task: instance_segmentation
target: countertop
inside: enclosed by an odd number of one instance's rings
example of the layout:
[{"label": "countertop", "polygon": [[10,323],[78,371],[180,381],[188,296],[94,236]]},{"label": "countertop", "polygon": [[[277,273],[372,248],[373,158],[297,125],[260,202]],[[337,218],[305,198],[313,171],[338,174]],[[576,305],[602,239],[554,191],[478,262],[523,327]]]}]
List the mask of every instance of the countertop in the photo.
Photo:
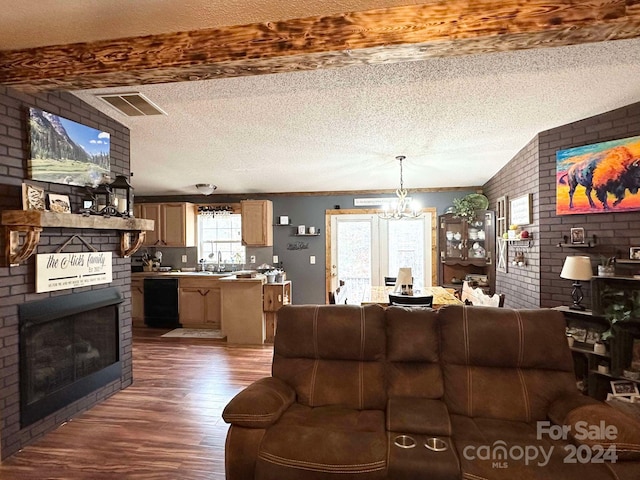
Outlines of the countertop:
[{"label": "countertop", "polygon": [[[227,281],[242,282],[255,282],[266,283],[266,276],[251,270],[242,270],[244,271],[230,272],[182,272],[178,271],[164,272],[132,272],[132,278],[158,278],[185,277],[200,278],[198,277],[215,279],[227,282]],[[252,278],[237,278],[237,274],[244,274],[247,273],[256,273],[256,276]]]}]

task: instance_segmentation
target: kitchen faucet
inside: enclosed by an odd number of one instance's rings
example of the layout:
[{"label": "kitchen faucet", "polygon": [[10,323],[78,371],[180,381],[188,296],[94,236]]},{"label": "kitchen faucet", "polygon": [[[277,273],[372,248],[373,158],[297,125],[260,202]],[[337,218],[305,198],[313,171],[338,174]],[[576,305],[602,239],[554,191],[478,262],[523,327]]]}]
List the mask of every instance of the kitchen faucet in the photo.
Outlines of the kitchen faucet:
[{"label": "kitchen faucet", "polygon": [[222,260],[222,254],[220,250],[218,252],[218,270],[219,272],[223,270],[224,270],[224,266],[221,266]]}]

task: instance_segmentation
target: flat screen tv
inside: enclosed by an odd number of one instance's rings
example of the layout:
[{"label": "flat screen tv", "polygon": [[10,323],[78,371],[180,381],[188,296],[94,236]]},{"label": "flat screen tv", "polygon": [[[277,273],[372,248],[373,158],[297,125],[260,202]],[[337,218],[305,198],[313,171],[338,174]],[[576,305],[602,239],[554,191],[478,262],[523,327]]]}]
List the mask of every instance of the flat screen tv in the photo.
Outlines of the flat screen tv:
[{"label": "flat screen tv", "polygon": [[98,185],[110,171],[110,134],[36,108],[29,108],[29,128],[30,156],[28,162],[30,178],[34,180],[80,186]]}]

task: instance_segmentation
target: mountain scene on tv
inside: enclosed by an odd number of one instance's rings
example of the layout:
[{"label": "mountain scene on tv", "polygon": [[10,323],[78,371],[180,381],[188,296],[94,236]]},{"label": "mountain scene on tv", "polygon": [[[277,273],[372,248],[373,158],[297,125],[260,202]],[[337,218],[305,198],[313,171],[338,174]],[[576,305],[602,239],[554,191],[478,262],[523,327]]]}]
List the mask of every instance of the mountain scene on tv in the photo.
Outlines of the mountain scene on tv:
[{"label": "mountain scene on tv", "polygon": [[99,184],[110,174],[110,137],[109,133],[92,128],[36,108],[29,108],[30,157],[29,162],[30,175],[32,179],[48,182],[84,186],[95,186]]}]

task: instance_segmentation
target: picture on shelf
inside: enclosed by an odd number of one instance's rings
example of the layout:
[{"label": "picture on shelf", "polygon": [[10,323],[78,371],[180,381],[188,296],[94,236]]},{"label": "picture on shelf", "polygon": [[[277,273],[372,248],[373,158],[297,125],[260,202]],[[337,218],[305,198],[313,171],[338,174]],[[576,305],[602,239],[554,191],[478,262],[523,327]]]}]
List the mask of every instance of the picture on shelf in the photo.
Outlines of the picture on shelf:
[{"label": "picture on shelf", "polygon": [[585,342],[592,345],[600,341],[601,337],[601,333],[597,331],[593,330],[588,330]]},{"label": "picture on shelf", "polygon": [[585,242],[585,235],[584,228],[580,227],[576,228],[571,228],[571,244],[584,244]]},{"label": "picture on shelf", "polygon": [[585,343],[586,342],[587,334],[587,330],[583,328],[573,327],[567,329],[567,335],[568,335],[574,338],[575,342]]},{"label": "picture on shelf", "polygon": [[640,247],[630,247],[630,259],[633,260],[640,260]]},{"label": "picture on shelf", "polygon": [[627,138],[556,151],[556,215],[596,213],[605,213],[640,210],[640,194],[636,179],[638,167],[637,160],[640,155],[640,136]]},{"label": "picture on shelf", "polygon": [[45,192],[43,188],[27,183],[22,183],[22,200],[23,210],[46,210],[45,196]]},{"label": "picture on shelf", "polygon": [[67,195],[53,194],[48,195],[49,204],[49,208],[52,212],[61,213],[71,213],[71,207],[69,198]]},{"label": "picture on shelf", "polygon": [[630,381],[622,380],[615,380],[610,382],[613,396],[615,397],[626,396],[636,396],[640,395],[638,388],[636,383]]}]

